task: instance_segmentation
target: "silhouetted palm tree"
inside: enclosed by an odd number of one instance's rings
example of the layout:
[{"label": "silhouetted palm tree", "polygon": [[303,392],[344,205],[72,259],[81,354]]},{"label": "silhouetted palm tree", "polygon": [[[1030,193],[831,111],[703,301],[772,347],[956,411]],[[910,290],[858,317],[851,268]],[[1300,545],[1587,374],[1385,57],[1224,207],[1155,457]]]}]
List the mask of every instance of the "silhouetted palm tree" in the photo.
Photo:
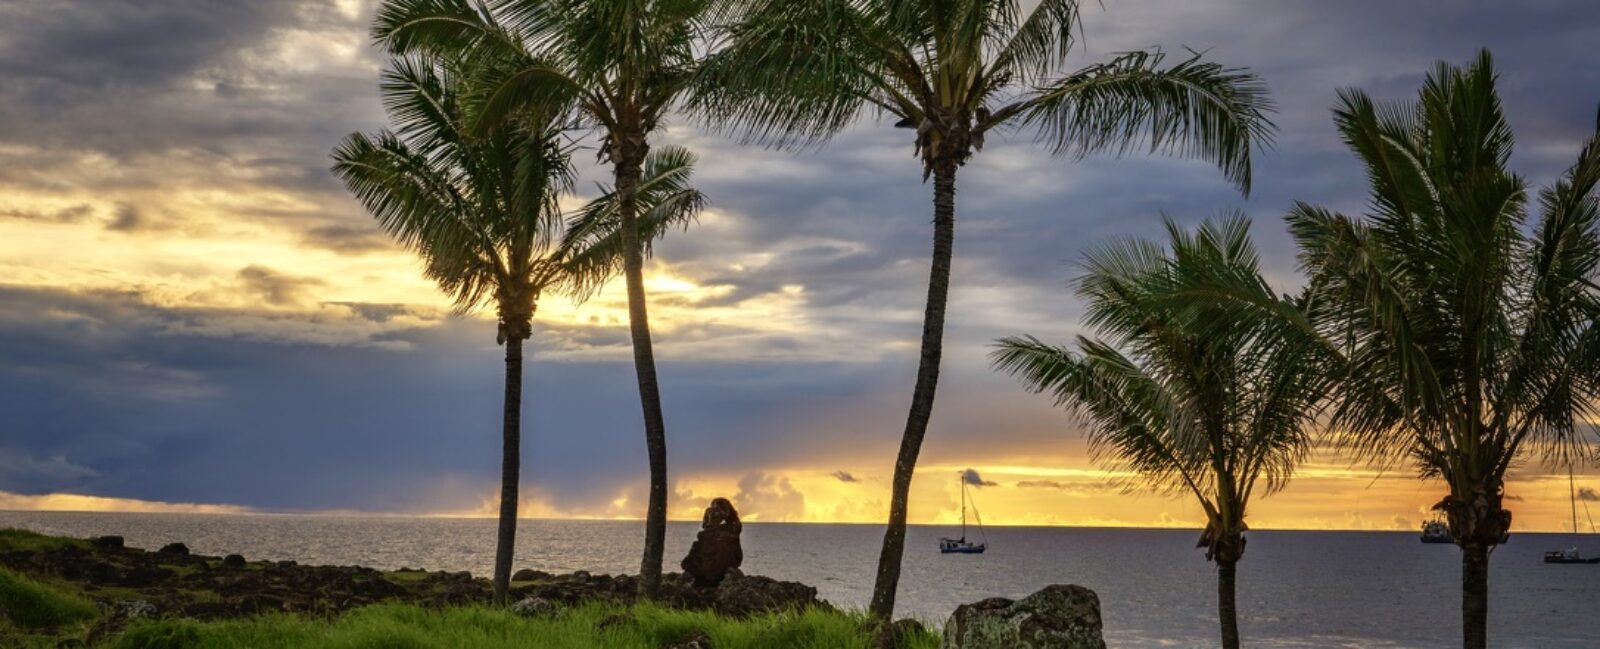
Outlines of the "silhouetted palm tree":
[{"label": "silhouetted palm tree", "polygon": [[492,303],[498,316],[497,342],[505,346],[502,479],[494,580],[494,597],[503,602],[508,592],[516,529],[520,464],[520,431],[523,341],[531,337],[531,322],[541,293],[567,279],[558,250],[563,220],[556,201],[573,179],[567,153],[551,123],[527,120],[520,126],[482,137],[467,133],[462,100],[462,76],[451,68],[421,59],[399,58],[383,76],[383,96],[394,131],[350,135],[335,149],[333,171],[393,238],[422,257],[425,274],[453,297],[456,309],[465,312]]},{"label": "silhouetted palm tree", "polygon": [[1501,109],[1492,59],[1487,50],[1465,68],[1440,63],[1427,78],[1416,101],[1380,105],[1358,90],[1343,91],[1334,114],[1340,135],[1364,165],[1371,185],[1370,212],[1358,219],[1302,203],[1287,217],[1311,285],[1309,320],[1296,325],[1341,366],[1329,426],[1347,449],[1387,466],[1409,457],[1423,477],[1444,480],[1449,494],[1437,504],[1463,554],[1463,646],[1473,649],[1487,644],[1488,557],[1493,548],[1507,539],[1512,514],[1504,508],[1504,476],[1511,464],[1531,449],[1542,461],[1565,462],[1590,457],[1600,388],[1600,299],[1595,282],[1600,265],[1600,210],[1595,193],[1600,177],[1600,131],[1583,145],[1575,165],[1537,197],[1541,219],[1529,224],[1528,187],[1507,165],[1515,139]]},{"label": "silhouetted palm tree", "polygon": [[1240,647],[1235,598],[1236,563],[1244,556],[1247,507],[1258,490],[1267,495],[1284,487],[1309,446],[1306,426],[1320,393],[1315,350],[1280,341],[1271,322],[1221,301],[1188,299],[1195,289],[1220,280],[1250,292],[1262,303],[1278,300],[1263,280],[1244,216],[1204,223],[1192,236],[1169,221],[1170,253],[1147,241],[1128,241],[1089,252],[1077,293],[1087,307],[1086,323],[1105,339],[1078,338],[1076,351],[1046,344],[1032,337],[1002,339],[992,357],[996,368],[1018,376],[1033,392],[1047,392],[1084,419],[1092,453],[1100,462],[1135,473],[1128,486],[1196,497],[1208,520],[1199,544],[1218,568],[1218,607],[1223,647]]},{"label": "silhouetted palm tree", "polygon": [[483,94],[476,127],[487,130],[516,124],[523,112],[565,111],[603,137],[599,155],[613,166],[623,272],[628,296],[630,330],[644,419],[650,474],[645,544],[639,586],[642,597],[653,598],[658,592],[664,546],[668,492],[665,433],[642,275],[644,246],[632,224],[639,218],[638,194],[642,169],[650,149],[650,139],[694,77],[699,60],[694,41],[709,17],[712,3],[707,0],[414,0],[388,0],[377,13],[374,35],[394,53],[428,52],[442,56],[475,58],[488,73],[480,80]]},{"label": "silhouetted palm tree", "polygon": [[704,66],[694,103],[713,128],[741,133],[750,139],[782,146],[816,142],[841,130],[868,109],[893,116],[901,127],[913,129],[924,176],[934,179],[934,239],[917,380],[895,467],[891,505],[870,611],[879,620],[892,615],[903,550],[910,483],[931,414],[937,383],[954,242],[956,174],[992,132],[1008,125],[1032,130],[1055,154],[1083,155],[1142,147],[1208,159],[1242,189],[1248,189],[1252,146],[1268,138],[1271,127],[1264,114],[1270,107],[1262,84],[1251,74],[1204,61],[1197,55],[1169,64],[1160,52],[1132,52],[1074,71],[1062,72],[1079,25],[1077,0],[1044,0],[1026,12],[1017,0],[953,0],[930,2],[875,0],[759,0],[736,4],[727,36]]}]

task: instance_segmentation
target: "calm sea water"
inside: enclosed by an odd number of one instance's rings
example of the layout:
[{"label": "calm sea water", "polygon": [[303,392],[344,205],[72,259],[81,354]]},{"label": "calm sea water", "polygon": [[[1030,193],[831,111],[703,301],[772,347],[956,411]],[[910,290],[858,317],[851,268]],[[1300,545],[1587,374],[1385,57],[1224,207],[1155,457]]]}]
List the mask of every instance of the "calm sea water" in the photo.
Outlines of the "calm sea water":
[{"label": "calm sea water", "polygon": [[[1194,546],[1194,531],[1060,528],[989,528],[985,555],[939,555],[935,539],[951,532],[948,527],[912,526],[898,601],[898,612],[940,624],[957,604],[992,596],[1020,597],[1050,583],[1077,583],[1097,591],[1101,600],[1108,644],[1113,648],[1212,647],[1216,642],[1214,571]],[[1254,531],[1239,571],[1240,623],[1248,645],[1263,647],[1374,647],[1439,648],[1459,646],[1459,554],[1452,545],[1421,545],[1414,533]],[[0,512],[0,525],[71,536],[123,535],[132,546],[154,548],[176,540],[203,554],[241,553],[250,558],[394,568],[417,567],[488,574],[493,561],[493,520],[315,516]],[[1553,649],[1600,647],[1600,565],[1550,566],[1540,563],[1543,550],[1577,545],[1600,554],[1600,537],[1520,533],[1493,555],[1491,571],[1491,645],[1498,647]],[[869,597],[881,533],[877,525],[751,524],[744,525],[745,571],[816,585],[824,598],[845,607],[864,607]],[[517,566],[551,571],[636,572],[642,543],[641,523],[526,520],[520,524]],[[674,568],[694,536],[696,525],[674,523],[669,527],[668,562]]]}]

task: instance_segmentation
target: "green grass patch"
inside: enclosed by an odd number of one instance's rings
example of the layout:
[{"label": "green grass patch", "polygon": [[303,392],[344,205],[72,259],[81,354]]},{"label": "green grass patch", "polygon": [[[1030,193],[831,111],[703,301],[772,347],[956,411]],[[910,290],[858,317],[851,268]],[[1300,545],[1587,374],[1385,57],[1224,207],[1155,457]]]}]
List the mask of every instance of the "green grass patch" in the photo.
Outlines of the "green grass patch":
[{"label": "green grass patch", "polygon": [[45,535],[30,531],[18,529],[0,529],[0,552],[21,551],[36,552],[74,546],[83,549],[89,549],[90,544],[85,540]]},{"label": "green grass patch", "polygon": [[79,596],[60,591],[6,569],[0,567],[0,615],[13,627],[30,631],[60,627],[91,620],[98,616],[98,608],[91,602]]},{"label": "green grass patch", "polygon": [[[499,609],[473,606],[438,610],[396,603],[359,609],[325,622],[278,614],[249,620],[199,623],[182,619],[139,623],[112,641],[115,649],[443,649],[461,647],[488,649],[654,649],[695,632],[704,632],[717,649],[866,649],[868,642],[861,615],[814,610],[761,616],[740,621],[706,612],[682,611],[643,605],[629,608],[592,604],[569,609],[552,618],[523,618]],[[913,640],[914,649],[935,649],[939,638],[931,632]]]}]

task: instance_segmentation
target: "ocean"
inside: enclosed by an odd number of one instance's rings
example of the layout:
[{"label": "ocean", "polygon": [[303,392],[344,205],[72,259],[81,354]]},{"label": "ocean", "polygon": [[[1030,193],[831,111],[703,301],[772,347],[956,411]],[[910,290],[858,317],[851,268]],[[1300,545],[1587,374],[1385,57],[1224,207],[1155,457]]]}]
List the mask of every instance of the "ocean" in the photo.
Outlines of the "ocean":
[{"label": "ocean", "polygon": [[[1100,598],[1107,642],[1111,648],[1216,647],[1214,570],[1194,546],[1198,532],[1187,530],[1004,527],[987,529],[988,552],[981,555],[939,555],[936,540],[955,531],[947,526],[913,526],[909,529],[897,614],[940,624],[958,604],[993,596],[1020,597],[1051,583],[1076,583],[1095,590]],[[1412,532],[1253,531],[1238,576],[1240,623],[1247,647],[1386,647],[1428,649],[1459,646],[1460,553],[1451,545],[1423,545]],[[321,564],[359,564],[384,569],[407,567],[489,574],[494,548],[494,520],[373,516],[0,512],[0,525],[68,536],[123,535],[130,545],[152,549],[179,540],[198,553]],[[1543,551],[1575,546],[1600,555],[1600,537],[1553,534],[1517,534],[1491,558],[1490,641],[1494,647],[1537,649],[1600,648],[1600,565],[1544,565]],[[875,525],[747,523],[744,527],[745,572],[814,584],[823,598],[843,607],[864,607],[870,595],[882,528]],[[524,520],[519,525],[516,567],[558,572],[636,573],[643,535],[640,522]],[[671,523],[666,562],[673,571],[693,539],[697,524]]]}]

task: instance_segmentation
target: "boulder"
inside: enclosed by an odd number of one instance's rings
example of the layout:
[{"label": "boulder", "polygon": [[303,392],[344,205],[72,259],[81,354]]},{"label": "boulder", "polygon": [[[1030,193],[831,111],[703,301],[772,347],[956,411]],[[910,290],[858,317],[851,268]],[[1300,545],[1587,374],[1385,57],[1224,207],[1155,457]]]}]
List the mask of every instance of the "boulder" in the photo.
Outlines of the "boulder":
[{"label": "boulder", "polygon": [[124,537],[120,536],[111,535],[97,537],[91,540],[92,545],[99,549],[121,549],[125,547]]},{"label": "boulder", "polygon": [[556,615],[558,610],[555,604],[541,597],[527,597],[512,604],[510,610],[517,615],[524,617],[548,617]]},{"label": "boulder", "polygon": [[696,586],[702,588],[717,587],[729,570],[740,568],[743,557],[739,538],[743,527],[737,513],[729,500],[716,497],[705,511],[701,529],[688,554],[680,564],[683,570],[694,578]]},{"label": "boulder", "polygon": [[734,569],[729,571],[713,592],[711,608],[722,614],[737,617],[746,617],[763,613],[788,610],[799,610],[820,604],[815,588],[801,583],[781,581],[762,576],[747,576]]},{"label": "boulder", "polygon": [[164,546],[158,551],[160,554],[179,555],[186,556],[191,553],[185,544],[176,542],[170,543]]},{"label": "boulder", "polygon": [[221,563],[224,567],[237,568],[245,567],[246,561],[242,555],[238,554],[229,554],[223,558]]},{"label": "boulder", "polygon": [[993,598],[958,607],[944,626],[941,649],[1105,649],[1098,598],[1092,590],[1074,585],[1051,585],[1020,600]]},{"label": "boulder", "polygon": [[518,570],[511,576],[512,581],[531,581],[540,578],[542,573],[527,568]]}]

